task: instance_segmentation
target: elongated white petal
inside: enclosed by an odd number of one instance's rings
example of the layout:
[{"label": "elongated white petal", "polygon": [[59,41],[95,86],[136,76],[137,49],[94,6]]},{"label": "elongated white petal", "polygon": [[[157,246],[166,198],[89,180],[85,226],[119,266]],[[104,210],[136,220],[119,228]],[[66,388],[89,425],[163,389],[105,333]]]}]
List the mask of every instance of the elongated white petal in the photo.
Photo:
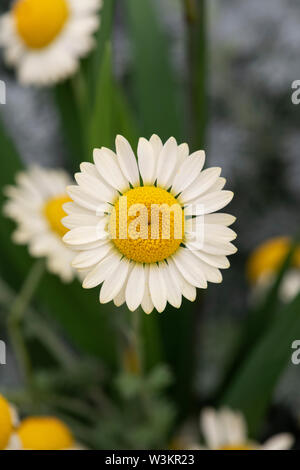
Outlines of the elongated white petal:
[{"label": "elongated white petal", "polygon": [[145,289],[144,294],[141,305],[144,312],[148,315],[153,311],[154,307],[153,303],[151,299],[149,284],[149,272],[150,270],[149,265],[145,265],[144,270],[145,268]]},{"label": "elongated white petal", "polygon": [[180,195],[179,200],[183,203],[188,203],[199,197],[212,187],[219,177],[221,173],[221,168],[210,168],[201,172],[191,185],[186,188]]},{"label": "elongated white petal", "polygon": [[192,204],[188,204],[185,211],[186,215],[205,215],[219,210],[225,207],[232,199],[234,194],[230,191],[218,191],[220,192],[208,193],[207,195],[201,196],[197,199],[193,200]]},{"label": "elongated white petal", "polygon": [[96,167],[93,163],[87,162],[82,162],[80,165],[80,169],[82,173],[84,173],[88,174],[93,177],[98,178],[99,176],[99,174]]},{"label": "elongated white petal", "polygon": [[150,142],[143,138],[140,138],[138,145],[138,162],[140,173],[142,177],[144,185],[149,185],[155,181],[156,171],[156,161],[154,153],[153,148]]},{"label": "elongated white petal", "polygon": [[138,186],[140,181],[139,178],[139,173],[136,159],[133,151],[128,141],[122,136],[118,135],[116,139],[116,149],[118,157],[118,161],[122,171],[124,175],[130,183],[134,186]]},{"label": "elongated white petal", "polygon": [[268,439],[261,447],[262,450],[289,450],[293,445],[295,440],[293,436],[291,434],[287,433],[282,433],[274,436]]},{"label": "elongated white petal", "polygon": [[151,264],[149,270],[149,288],[152,302],[157,311],[161,312],[165,309],[167,301],[166,296],[166,287],[163,279],[160,273],[159,267],[155,264]]},{"label": "elongated white petal", "polygon": [[122,288],[126,280],[129,268],[129,261],[123,258],[116,266],[109,276],[105,280],[101,288],[100,295],[100,302],[105,303],[110,302],[114,297],[118,295]]},{"label": "elongated white petal", "polygon": [[129,277],[127,284],[125,295],[128,308],[132,311],[136,310],[141,303],[144,296],[145,288],[145,269],[143,265],[136,263]]},{"label": "elongated white petal", "polygon": [[182,275],[188,282],[196,287],[201,288],[207,288],[207,282],[202,269],[198,262],[197,258],[188,249],[184,248],[179,248],[175,254],[172,258]]},{"label": "elongated white petal", "polygon": [[168,264],[169,268],[172,272],[173,277],[177,279],[177,282],[181,290],[183,296],[187,299],[192,302],[195,301],[196,297],[196,289],[194,286],[187,282],[178,269],[174,262],[171,258],[168,258]]},{"label": "elongated white petal", "polygon": [[107,278],[110,276],[111,272],[113,272],[119,264],[121,259],[120,255],[113,251],[110,253],[91,270],[85,278],[83,282],[83,288],[89,289],[95,287],[103,282]]},{"label": "elongated white petal", "polygon": [[161,139],[155,134],[153,134],[150,139],[149,141],[152,146],[156,162],[157,162],[159,155],[163,147],[163,145]]},{"label": "elongated white petal", "polygon": [[205,441],[210,449],[214,450],[220,448],[224,443],[223,429],[222,428],[219,421],[218,416],[215,410],[211,408],[205,408],[202,412],[200,416],[200,425]]},{"label": "elongated white petal", "polygon": [[216,213],[214,214],[209,214],[204,217],[204,220],[205,224],[212,224],[228,226],[232,225],[236,220],[236,217],[233,216],[229,214],[221,213]]},{"label": "elongated white petal", "polygon": [[186,243],[186,247],[192,251],[195,255],[196,256],[206,263],[214,267],[221,269],[225,269],[229,268],[230,264],[230,263],[226,256],[216,255],[209,254],[202,251],[201,250],[201,245],[199,248],[196,243]]},{"label": "elongated white petal", "polygon": [[61,222],[66,228],[71,229],[76,228],[82,226],[89,226],[96,225],[99,221],[99,217],[90,215],[91,214],[87,213],[85,214],[75,214],[65,217],[61,220]]},{"label": "elongated white petal", "polygon": [[157,164],[157,181],[158,185],[166,188],[170,187],[172,182],[171,179],[176,169],[177,165],[177,144],[175,139],[172,136],[165,144],[159,156]]},{"label": "elongated white petal", "polygon": [[106,257],[106,256],[111,249],[111,242],[103,242],[103,244],[93,249],[86,251],[81,252],[77,255],[75,257],[72,262],[72,266],[78,269],[88,269],[94,266]]},{"label": "elongated white petal", "polygon": [[124,192],[129,189],[129,185],[121,170],[117,157],[113,152],[106,148],[100,149],[95,149],[93,155],[94,160],[98,171],[101,176],[107,183],[120,192]]},{"label": "elongated white petal", "polygon": [[228,256],[233,254],[237,252],[237,248],[231,243],[227,243],[221,244],[220,243],[214,244],[206,242],[201,246],[201,251],[202,251],[209,254],[215,255]]},{"label": "elongated white petal", "polygon": [[180,169],[180,166],[187,157],[188,159],[189,153],[189,148],[188,144],[184,143],[178,146],[178,166]]},{"label": "elongated white petal", "polygon": [[86,173],[78,173],[74,175],[78,184],[82,189],[85,193],[92,197],[101,202],[105,202],[110,203],[114,201],[118,194],[112,188],[107,185],[102,183],[99,178],[96,178]]},{"label": "elongated white petal", "polygon": [[203,151],[199,151],[192,154],[187,158],[183,162],[179,168],[172,184],[172,192],[176,195],[180,193],[193,183],[193,182],[197,177],[202,169],[205,161],[205,154]]},{"label": "elongated white petal", "polygon": [[229,228],[225,226],[212,224],[206,224],[204,230],[204,240],[209,243],[213,241],[217,243],[220,242],[222,243],[230,241],[235,240],[237,236],[235,232]]},{"label": "elongated white petal", "polygon": [[107,203],[102,203],[98,201],[94,198],[86,194],[80,187],[76,186],[68,186],[67,188],[67,192],[70,197],[81,207],[85,208],[92,211],[96,214],[102,214],[108,211],[109,207]]},{"label": "elongated white petal", "polygon": [[94,226],[84,226],[73,229],[66,233],[63,239],[64,242],[70,245],[79,245],[98,241],[107,239],[107,233],[104,228],[104,222]]},{"label": "elongated white petal", "polygon": [[181,306],[182,298],[180,287],[176,276],[174,276],[173,272],[165,262],[161,262],[159,265],[159,269],[165,284],[166,290],[166,294],[167,300],[173,307],[178,308]]}]

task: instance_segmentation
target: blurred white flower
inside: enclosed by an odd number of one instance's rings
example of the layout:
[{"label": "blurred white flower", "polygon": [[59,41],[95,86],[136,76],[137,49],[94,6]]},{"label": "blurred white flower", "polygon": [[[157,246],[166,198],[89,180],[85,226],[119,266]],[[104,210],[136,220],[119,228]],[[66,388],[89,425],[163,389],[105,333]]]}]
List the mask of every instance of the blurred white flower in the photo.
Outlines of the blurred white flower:
[{"label": "blurred white flower", "polygon": [[102,4],[102,0],[17,0],[10,11],[0,17],[0,44],[4,49],[4,56],[8,64],[16,67],[19,79],[22,84],[44,86],[51,85],[74,74],[79,66],[79,59],[87,54],[92,48],[94,44],[93,33],[99,28],[99,18],[98,11]]},{"label": "blurred white flower", "polygon": [[193,446],[194,449],[225,450],[286,450],[292,447],[294,440],[293,435],[286,433],[279,434],[270,438],[262,445],[254,441],[249,440],[247,434],[247,428],[245,420],[243,416],[240,412],[236,412],[226,408],[217,411],[211,408],[207,408],[202,411],[200,418],[200,425],[205,443],[205,447]]},{"label": "blurred white flower", "polygon": [[71,200],[66,193],[66,187],[71,181],[67,173],[62,170],[47,169],[35,166],[28,170],[17,174],[17,186],[7,186],[4,190],[9,199],[4,206],[4,213],[18,224],[13,236],[14,243],[28,244],[30,254],[35,257],[46,257],[48,270],[60,276],[63,281],[69,282],[74,278],[75,272],[71,265],[75,253],[63,243],[62,238],[68,230],[62,225],[61,220],[66,214],[61,206]]}]

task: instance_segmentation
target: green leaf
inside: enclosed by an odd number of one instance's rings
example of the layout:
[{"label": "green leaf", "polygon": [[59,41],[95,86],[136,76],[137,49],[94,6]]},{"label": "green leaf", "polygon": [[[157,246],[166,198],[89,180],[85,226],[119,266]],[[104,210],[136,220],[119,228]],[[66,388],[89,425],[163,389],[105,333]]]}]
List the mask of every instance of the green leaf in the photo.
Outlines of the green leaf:
[{"label": "green leaf", "polygon": [[182,127],[181,118],[183,114],[180,104],[180,93],[176,81],[176,74],[170,64],[170,52],[167,45],[167,41],[158,18],[158,13],[152,0],[127,0],[124,4],[128,18],[129,32],[133,49],[133,63],[131,79],[140,124],[143,135],[147,137],[154,133],[159,134],[165,140],[172,136],[178,139],[182,138]]},{"label": "green leaf", "polygon": [[206,71],[207,67],[206,34],[206,0],[185,0],[186,15],[188,39],[188,56],[189,78],[188,88],[189,94],[189,100],[192,118],[189,127],[191,131],[191,141],[195,150],[204,147],[205,141],[205,134],[207,118],[207,93],[206,86],[207,76]]},{"label": "green leaf", "polygon": [[243,364],[222,399],[220,404],[242,411],[246,417],[251,435],[255,435],[258,430],[262,420],[271,401],[274,390],[291,357],[292,352],[291,347],[293,341],[300,338],[300,294],[291,303],[280,310],[269,329],[260,340]]},{"label": "green leaf", "polygon": [[97,82],[97,87],[94,99],[94,104],[89,125],[89,146],[88,153],[92,159],[92,152],[94,148],[99,148],[103,146],[110,148],[112,148],[115,139],[114,126],[114,115],[113,111],[114,93],[112,67],[112,56],[110,43],[108,42],[105,47],[101,66]]}]

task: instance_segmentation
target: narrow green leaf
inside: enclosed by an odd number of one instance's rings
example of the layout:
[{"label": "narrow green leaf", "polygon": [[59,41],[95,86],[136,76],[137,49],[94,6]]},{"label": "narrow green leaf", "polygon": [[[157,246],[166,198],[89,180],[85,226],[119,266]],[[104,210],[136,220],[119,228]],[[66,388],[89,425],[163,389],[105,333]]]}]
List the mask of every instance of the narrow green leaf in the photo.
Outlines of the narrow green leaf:
[{"label": "narrow green leaf", "polygon": [[300,338],[300,295],[298,295],[293,302],[281,309],[263,338],[262,337],[243,364],[223,397],[221,401],[222,405],[226,405],[234,409],[240,410],[245,414],[252,437],[257,432],[268,406],[269,406],[275,388],[291,357],[292,352],[291,347],[293,341]]},{"label": "narrow green leaf", "polygon": [[191,141],[195,150],[204,147],[207,116],[207,95],[206,84],[207,80],[206,33],[206,0],[184,0],[187,27],[188,39],[189,82],[188,86],[190,107],[191,111],[191,122],[189,127],[191,130]]},{"label": "narrow green leaf", "polygon": [[152,0],[127,0],[124,4],[128,18],[129,32],[133,49],[134,58],[131,78],[139,119],[144,137],[148,137],[155,132],[166,140],[172,135],[178,139],[182,138],[182,127],[181,118],[183,114],[180,104],[180,92],[177,86],[175,73],[170,64],[170,52],[167,45],[167,40],[158,17],[158,13]]},{"label": "narrow green leaf", "polygon": [[104,50],[101,68],[100,68],[94,100],[94,104],[89,125],[89,147],[88,154],[92,159],[92,152],[94,148],[99,148],[103,146],[110,148],[112,148],[115,139],[114,130],[113,102],[114,102],[112,66],[112,56],[110,43],[107,43]]}]

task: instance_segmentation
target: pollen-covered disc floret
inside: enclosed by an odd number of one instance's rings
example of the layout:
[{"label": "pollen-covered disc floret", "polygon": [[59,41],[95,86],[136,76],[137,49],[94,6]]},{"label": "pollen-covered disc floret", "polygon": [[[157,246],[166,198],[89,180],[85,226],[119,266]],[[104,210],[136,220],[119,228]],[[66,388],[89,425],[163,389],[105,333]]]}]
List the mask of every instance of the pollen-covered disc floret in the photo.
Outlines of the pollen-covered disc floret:
[{"label": "pollen-covered disc floret", "polygon": [[196,295],[196,288],[207,288],[207,282],[222,282],[220,269],[229,267],[227,256],[237,251],[231,242],[237,236],[229,227],[236,219],[229,214],[213,214],[227,205],[233,197],[233,192],[223,190],[225,179],[220,177],[221,168],[203,170],[205,155],[203,150],[190,154],[187,143],[179,145],[172,136],[164,145],[158,136],[153,135],[149,141],[143,138],[138,141],[137,158],[127,140],[119,135],[116,139],[116,152],[103,148],[94,150],[94,164],[82,163],[81,172],[74,175],[78,185],[67,188],[73,202],[64,205],[64,210],[69,214],[62,222],[70,230],[64,237],[64,241],[79,252],[72,264],[77,270],[88,272],[82,284],[84,288],[91,288],[101,284],[100,302],[105,303],[112,300],[118,306],[126,302],[129,309],[134,310],[140,305],[147,314],[155,308],[161,313],[168,303],[179,309],[183,297],[193,301]]},{"label": "pollen-covered disc floret", "polygon": [[63,209],[63,205],[71,199],[66,193],[66,187],[70,182],[68,174],[63,171],[43,168],[35,166],[17,175],[17,186],[9,186],[4,189],[8,199],[4,206],[4,213],[17,223],[17,228],[13,235],[13,240],[20,244],[28,244],[30,254],[35,257],[46,257],[48,270],[61,277],[63,281],[69,282],[73,279],[75,272],[71,265],[75,253],[61,240],[68,230],[62,225],[61,220],[66,214]]},{"label": "pollen-covered disc floret", "polygon": [[200,422],[201,430],[204,440],[204,446],[193,445],[189,448],[201,450],[201,449],[218,450],[286,450],[292,447],[294,440],[293,436],[286,433],[278,434],[270,438],[263,444],[253,441],[248,438],[246,421],[242,413],[226,408],[218,410],[210,408],[205,408],[200,415]]},{"label": "pollen-covered disc floret", "polygon": [[94,45],[93,34],[99,26],[98,12],[103,0],[17,0],[13,5],[10,11],[0,17],[0,46],[4,46],[4,55],[8,64],[16,67],[20,81],[24,84],[37,85],[49,85],[64,79],[74,73],[78,67],[80,58],[86,55]]},{"label": "pollen-covered disc floret", "polygon": [[165,260],[176,252],[183,240],[184,230],[184,213],[182,208],[174,196],[164,189],[152,186],[145,186],[131,189],[118,199],[110,217],[110,234],[113,241],[118,250],[128,259],[141,263],[154,263]]}]

